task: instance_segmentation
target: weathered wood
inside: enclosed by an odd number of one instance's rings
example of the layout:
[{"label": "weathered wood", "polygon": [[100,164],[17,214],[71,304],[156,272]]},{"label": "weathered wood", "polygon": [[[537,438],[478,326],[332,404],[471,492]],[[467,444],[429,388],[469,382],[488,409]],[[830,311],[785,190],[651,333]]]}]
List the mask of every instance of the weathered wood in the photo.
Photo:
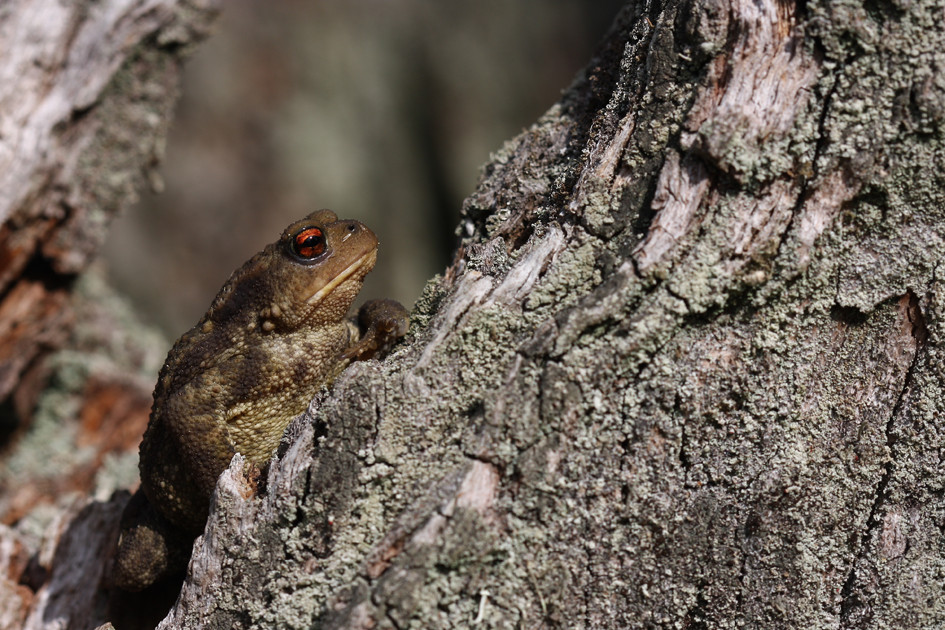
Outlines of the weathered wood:
[{"label": "weathered wood", "polygon": [[[21,425],[4,438],[4,459],[0,474],[0,622],[2,628],[89,628],[101,622],[105,613],[105,574],[117,533],[117,519],[127,498],[118,494],[109,501],[92,501],[91,494],[114,488],[116,482],[107,478],[117,455],[132,461],[149,410],[151,382],[143,383],[137,374],[145,349],[124,332],[108,296],[101,291],[76,299],[77,279],[97,253],[110,219],[135,200],[138,189],[157,183],[155,172],[176,98],[182,61],[189,47],[203,37],[216,11],[216,0],[107,0],[103,1],[11,0],[0,5],[0,300],[0,402],[4,401],[4,431],[11,431],[12,417]],[[69,343],[75,365],[65,365],[68,382],[59,384],[56,409],[48,399],[43,429],[31,437],[33,451],[19,446],[52,370],[42,359]],[[57,451],[60,441],[72,447]]]},{"label": "weathered wood", "polygon": [[[386,361],[355,364],[293,424],[264,480],[257,482],[237,456],[220,480],[207,529],[195,545],[188,578],[162,628],[742,627],[831,628],[939,627],[945,620],[941,462],[943,293],[939,269],[945,225],[945,43],[945,15],[932,0],[890,4],[654,0],[629,4],[585,72],[544,117],[495,155],[464,209],[461,247],[450,270],[430,283],[415,309],[408,339]],[[15,544],[3,548],[4,565],[28,573]],[[34,606],[28,595],[1,601],[3,613]],[[107,549],[107,518],[88,545]],[[87,504],[87,518],[110,510],[113,502]],[[88,564],[88,575],[101,575],[102,558]]]},{"label": "weathered wood", "polygon": [[938,272],[945,216],[945,83],[938,71],[945,59],[945,15],[934,1],[891,4],[671,1],[630,3],[583,76],[541,120],[497,153],[465,208],[456,263],[420,298],[407,344],[382,363],[353,365],[297,426],[257,497],[236,460],[220,481],[214,510],[178,603],[161,627],[405,628],[507,627],[866,628],[935,627],[945,622],[940,448],[942,292]]},{"label": "weathered wood", "polygon": [[0,208],[0,400],[10,395],[21,374],[41,352],[60,346],[68,329],[67,289],[74,276],[85,269],[102,244],[110,218],[136,199],[136,191],[156,179],[155,167],[163,154],[163,144],[176,96],[183,49],[202,36],[218,2],[211,0],[118,0],[62,3],[55,0],[14,0],[0,10]]}]

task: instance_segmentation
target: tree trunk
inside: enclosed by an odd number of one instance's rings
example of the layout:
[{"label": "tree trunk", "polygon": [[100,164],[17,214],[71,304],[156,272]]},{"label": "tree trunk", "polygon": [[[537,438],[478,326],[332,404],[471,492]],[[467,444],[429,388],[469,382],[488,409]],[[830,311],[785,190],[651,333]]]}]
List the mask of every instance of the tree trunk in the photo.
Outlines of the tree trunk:
[{"label": "tree trunk", "polygon": [[543,118],[496,154],[464,209],[455,264],[429,285],[415,308],[407,341],[384,361],[353,364],[291,429],[259,489],[245,478],[239,455],[220,479],[207,530],[197,543],[183,592],[160,628],[652,627],[925,628],[945,625],[945,502],[941,478],[942,340],[945,305],[938,266],[945,229],[945,13],[937,2],[897,3],[656,0],[628,4],[586,71]]},{"label": "tree trunk", "polygon": [[[203,38],[215,13],[216,0],[3,0],[0,4],[0,366],[0,604],[0,628],[88,628],[101,621],[105,596],[99,582],[116,535],[117,520],[127,496],[93,502],[89,495],[115,486],[121,468],[133,471],[136,448],[147,420],[152,382],[142,383],[142,366],[153,362],[143,329],[128,330],[130,318],[95,278],[81,278],[103,242],[110,219],[135,201],[138,189],[159,186],[156,171],[177,94],[182,59],[193,43]],[[59,371],[47,360],[57,351]]]},{"label": "tree trunk", "polygon": [[0,102],[0,264],[0,400],[11,394],[23,372],[46,349],[59,346],[70,319],[66,300],[72,279],[86,268],[104,240],[107,220],[136,199],[136,191],[148,182],[159,186],[154,169],[160,159],[176,92],[182,48],[201,36],[214,2],[207,0],[121,0],[63,3],[50,0],[18,0],[0,11],[0,48],[3,52]]},{"label": "tree trunk", "polygon": [[181,599],[161,628],[233,627],[670,627],[919,628],[945,624],[943,513],[940,455],[942,293],[936,271],[942,250],[945,13],[937,3],[874,5],[691,0],[629,4],[586,72],[544,118],[497,153],[465,207],[457,262],[420,299],[408,343],[385,362],[354,365],[298,425],[270,471],[264,495],[252,492],[237,460],[222,478],[211,523],[199,543]]}]

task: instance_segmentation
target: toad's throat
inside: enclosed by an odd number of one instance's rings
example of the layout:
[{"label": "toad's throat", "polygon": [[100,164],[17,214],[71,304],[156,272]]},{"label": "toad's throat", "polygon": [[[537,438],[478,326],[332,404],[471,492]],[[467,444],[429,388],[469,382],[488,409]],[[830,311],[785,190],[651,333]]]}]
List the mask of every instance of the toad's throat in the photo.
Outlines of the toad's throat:
[{"label": "toad's throat", "polygon": [[363,269],[365,274],[371,269],[376,258],[376,249],[368,252],[360,257],[340,273],[338,274],[305,301],[309,305],[317,305],[338,286]]}]

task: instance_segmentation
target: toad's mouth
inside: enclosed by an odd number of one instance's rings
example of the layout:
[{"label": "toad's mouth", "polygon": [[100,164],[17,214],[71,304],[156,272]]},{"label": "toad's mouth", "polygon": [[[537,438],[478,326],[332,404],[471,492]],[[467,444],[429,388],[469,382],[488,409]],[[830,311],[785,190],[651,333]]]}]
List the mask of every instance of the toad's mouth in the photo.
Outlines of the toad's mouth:
[{"label": "toad's mouth", "polygon": [[375,248],[361,256],[312,295],[306,300],[306,304],[311,305],[316,305],[320,302],[336,288],[350,278],[363,270],[362,277],[368,273],[374,266],[376,259],[377,250]]}]

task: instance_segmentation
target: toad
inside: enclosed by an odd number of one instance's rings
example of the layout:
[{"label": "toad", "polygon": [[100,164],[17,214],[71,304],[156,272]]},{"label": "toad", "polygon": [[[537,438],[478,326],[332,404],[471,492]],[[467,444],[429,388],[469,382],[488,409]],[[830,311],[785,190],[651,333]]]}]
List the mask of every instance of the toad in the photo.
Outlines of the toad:
[{"label": "toad", "polygon": [[140,448],[141,487],[126,507],[112,581],[123,590],[136,591],[185,568],[194,538],[203,531],[216,481],[237,451],[258,467],[266,465],[291,420],[303,412],[318,389],[330,383],[352,360],[369,358],[386,349],[407,331],[407,314],[403,306],[391,300],[374,300],[361,307],[356,324],[347,318],[348,310],[375,264],[378,241],[373,232],[357,220],[339,220],[333,212],[321,209],[287,227],[280,238],[244,264],[226,282],[201,320],[174,344],[158,377],[149,423]]}]

